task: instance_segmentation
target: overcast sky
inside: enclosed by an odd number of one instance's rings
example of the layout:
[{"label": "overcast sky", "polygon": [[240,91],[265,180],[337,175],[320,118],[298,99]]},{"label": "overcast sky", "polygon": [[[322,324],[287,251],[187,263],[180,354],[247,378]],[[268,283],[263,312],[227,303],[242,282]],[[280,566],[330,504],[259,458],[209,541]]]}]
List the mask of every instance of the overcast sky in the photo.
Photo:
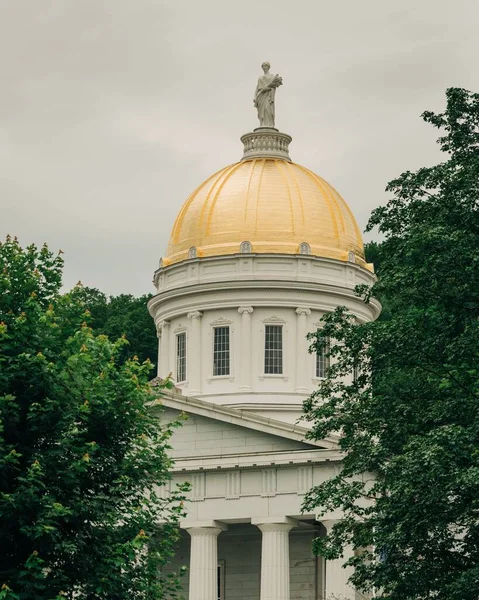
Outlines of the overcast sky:
[{"label": "overcast sky", "polygon": [[471,0],[183,0],[0,0],[0,69],[2,88],[0,99],[0,238],[15,233],[23,244],[48,242],[51,248],[65,251],[65,288],[79,281],[114,295],[123,292],[140,294],[152,291],[151,276],[165,250],[176,214],[191,191],[213,172],[242,158],[240,136],[258,125],[252,99],[262,61],[268,60],[285,82],[276,95],[276,127],[294,137],[290,149],[293,160],[315,171],[336,187],[350,205],[363,230],[371,209],[386,201],[385,184],[403,171],[437,162],[436,132],[418,117],[425,109],[442,110],[445,88],[458,85],[479,92],[479,1]]}]

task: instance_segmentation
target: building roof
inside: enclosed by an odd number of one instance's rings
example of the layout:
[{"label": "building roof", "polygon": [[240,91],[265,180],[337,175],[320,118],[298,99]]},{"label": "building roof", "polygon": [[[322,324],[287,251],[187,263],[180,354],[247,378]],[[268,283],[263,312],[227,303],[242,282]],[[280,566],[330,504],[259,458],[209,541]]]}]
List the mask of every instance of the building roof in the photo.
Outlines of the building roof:
[{"label": "building roof", "polygon": [[351,210],[337,191],[323,179],[308,169],[284,158],[263,157],[244,160],[224,168],[210,177],[197,188],[186,201],[179,213],[172,231],[163,266],[167,266],[193,257],[206,257],[237,254],[243,252],[258,254],[308,254],[345,261],[351,260],[372,271],[372,266],[365,263],[362,236]]}]

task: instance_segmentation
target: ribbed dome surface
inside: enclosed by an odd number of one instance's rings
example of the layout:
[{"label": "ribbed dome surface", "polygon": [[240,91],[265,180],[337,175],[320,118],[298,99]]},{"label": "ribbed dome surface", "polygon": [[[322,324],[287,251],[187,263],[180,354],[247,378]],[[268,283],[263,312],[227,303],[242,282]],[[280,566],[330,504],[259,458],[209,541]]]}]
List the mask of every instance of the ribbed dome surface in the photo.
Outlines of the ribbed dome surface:
[{"label": "ribbed dome surface", "polygon": [[184,204],[175,222],[164,261],[164,266],[184,260],[192,256],[203,257],[239,254],[242,242],[250,242],[252,253],[296,254],[307,253],[316,256],[348,261],[350,251],[354,253],[356,263],[371,270],[373,266],[365,264],[362,236],[355,219],[346,203],[334,188],[321,178],[302,166],[281,159],[261,158],[234,163],[211,176],[194,191]]}]

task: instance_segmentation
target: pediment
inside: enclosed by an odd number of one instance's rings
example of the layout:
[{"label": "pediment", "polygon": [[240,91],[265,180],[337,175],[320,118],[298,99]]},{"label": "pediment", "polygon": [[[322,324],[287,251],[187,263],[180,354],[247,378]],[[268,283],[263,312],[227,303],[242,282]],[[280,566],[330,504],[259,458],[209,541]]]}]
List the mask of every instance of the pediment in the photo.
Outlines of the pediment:
[{"label": "pediment", "polygon": [[337,444],[332,440],[317,442],[306,440],[307,429],[300,426],[273,420],[257,415],[192,398],[169,394],[156,402],[164,406],[159,415],[161,421],[166,422],[176,420],[181,413],[185,413],[187,417],[182,426],[175,430],[171,441],[172,456],[176,458],[241,455],[257,453],[261,454],[275,452],[282,453],[336,448]]},{"label": "pediment", "polygon": [[[257,453],[286,452],[292,452],[300,450],[316,450],[317,446],[308,443],[282,437],[246,427],[191,413],[186,413],[187,417],[180,428],[176,429],[171,439],[172,457],[177,458],[219,456]],[[180,416],[180,411],[166,407],[161,419],[165,422],[176,420]]]}]

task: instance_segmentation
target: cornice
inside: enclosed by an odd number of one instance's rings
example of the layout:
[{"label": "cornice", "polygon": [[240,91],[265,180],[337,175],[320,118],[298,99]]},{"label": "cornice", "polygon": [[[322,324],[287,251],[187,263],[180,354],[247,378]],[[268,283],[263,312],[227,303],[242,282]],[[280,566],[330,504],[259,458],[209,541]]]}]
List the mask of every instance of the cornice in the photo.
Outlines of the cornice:
[{"label": "cornice", "polygon": [[172,473],[178,473],[192,471],[213,471],[237,469],[246,470],[255,470],[266,467],[285,468],[293,466],[311,465],[328,463],[333,464],[340,464],[343,458],[343,453],[338,450],[322,449],[276,453],[272,452],[229,455],[215,456],[198,456],[185,458],[175,457]]}]

